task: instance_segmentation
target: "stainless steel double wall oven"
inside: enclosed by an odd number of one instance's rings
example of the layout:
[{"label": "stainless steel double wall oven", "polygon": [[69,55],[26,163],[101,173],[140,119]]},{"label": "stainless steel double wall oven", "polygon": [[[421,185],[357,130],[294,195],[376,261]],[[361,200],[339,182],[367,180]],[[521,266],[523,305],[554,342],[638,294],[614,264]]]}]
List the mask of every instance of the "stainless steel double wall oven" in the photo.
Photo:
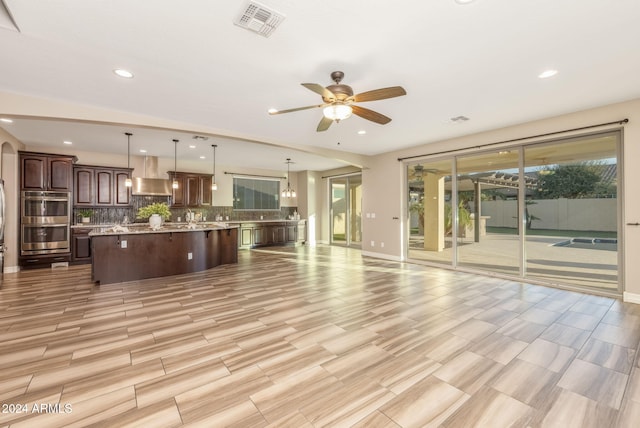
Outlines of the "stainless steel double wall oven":
[{"label": "stainless steel double wall oven", "polygon": [[37,255],[63,253],[70,253],[70,219],[72,211],[70,193],[66,192],[44,191],[23,191],[21,196],[21,255]]}]

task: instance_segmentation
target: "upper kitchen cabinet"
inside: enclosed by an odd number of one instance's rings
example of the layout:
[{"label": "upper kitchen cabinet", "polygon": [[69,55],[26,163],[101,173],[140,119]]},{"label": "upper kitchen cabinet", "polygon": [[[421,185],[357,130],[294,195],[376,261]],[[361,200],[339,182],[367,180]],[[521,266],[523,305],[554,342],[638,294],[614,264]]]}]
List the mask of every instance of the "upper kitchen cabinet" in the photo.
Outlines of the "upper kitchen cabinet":
[{"label": "upper kitchen cabinet", "polygon": [[72,191],[73,178],[72,177],[72,168],[76,158],[71,156],[19,151],[19,156],[21,176],[21,190],[50,191],[68,192]]},{"label": "upper kitchen cabinet", "polygon": [[75,165],[73,169],[74,195],[74,206],[126,206],[131,204],[131,189],[125,186],[126,179],[131,177],[131,169],[123,168],[116,168],[96,166]]},{"label": "upper kitchen cabinet", "polygon": [[172,196],[172,207],[198,207],[204,205],[211,205],[212,201],[211,190],[211,175],[191,173],[169,171],[168,174],[171,180],[175,179],[178,183],[178,189],[173,189]]}]

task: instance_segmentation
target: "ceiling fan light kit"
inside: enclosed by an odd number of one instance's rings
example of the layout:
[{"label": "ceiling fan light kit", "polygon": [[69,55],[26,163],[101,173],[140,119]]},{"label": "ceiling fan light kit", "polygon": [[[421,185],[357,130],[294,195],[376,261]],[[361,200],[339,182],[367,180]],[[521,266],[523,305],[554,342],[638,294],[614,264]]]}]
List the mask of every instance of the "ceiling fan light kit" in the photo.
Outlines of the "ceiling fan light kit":
[{"label": "ceiling fan light kit", "polygon": [[328,106],[323,109],[323,115],[327,118],[337,122],[349,118],[352,114],[352,109],[350,105],[344,104],[340,104],[336,103]]},{"label": "ceiling fan light kit", "polygon": [[406,95],[406,91],[402,87],[398,86],[378,89],[361,93],[355,95],[351,87],[340,83],[345,74],[340,71],[335,71],[330,74],[334,84],[324,87],[319,84],[311,83],[302,83],[302,86],[322,96],[323,104],[302,107],[283,110],[270,109],[269,114],[274,115],[315,108],[323,108],[323,116],[317,127],[318,132],[326,131],[334,121],[339,122],[350,117],[353,114],[382,125],[389,123],[391,118],[374,111],[355,105],[354,103],[373,101],[396,97]]}]

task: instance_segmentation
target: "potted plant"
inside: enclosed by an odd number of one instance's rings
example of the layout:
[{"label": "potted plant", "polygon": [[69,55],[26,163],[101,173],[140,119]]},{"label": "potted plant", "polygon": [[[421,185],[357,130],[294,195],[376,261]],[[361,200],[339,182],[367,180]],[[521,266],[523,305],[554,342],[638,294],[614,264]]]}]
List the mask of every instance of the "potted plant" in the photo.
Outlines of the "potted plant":
[{"label": "potted plant", "polygon": [[149,225],[153,228],[159,228],[163,221],[169,219],[171,216],[171,212],[169,208],[168,204],[163,202],[164,203],[155,203],[142,207],[139,209],[136,217],[140,219],[149,219]]},{"label": "potted plant", "polygon": [[81,209],[76,212],[81,216],[81,222],[84,223],[90,223],[93,212],[91,209]]}]

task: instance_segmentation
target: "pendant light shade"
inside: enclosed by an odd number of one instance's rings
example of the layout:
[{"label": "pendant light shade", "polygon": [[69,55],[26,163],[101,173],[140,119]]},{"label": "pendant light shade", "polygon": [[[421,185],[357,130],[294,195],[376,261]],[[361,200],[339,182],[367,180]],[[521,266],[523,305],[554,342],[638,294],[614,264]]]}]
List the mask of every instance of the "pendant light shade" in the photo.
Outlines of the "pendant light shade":
[{"label": "pendant light shade", "polygon": [[292,162],[290,158],[287,158],[286,162],[287,164],[287,188],[282,191],[281,196],[284,198],[295,198],[296,196],[296,191],[291,188],[289,180],[290,172],[290,165]]},{"label": "pendant light shade", "polygon": [[216,149],[217,145],[213,144],[212,146],[213,150],[213,162],[212,177],[212,181],[211,190],[217,190],[216,177],[215,169],[216,167]]},{"label": "pendant light shade", "polygon": [[[127,132],[124,134],[127,135],[127,159],[128,163],[127,164],[127,168],[130,169],[130,137],[133,133]],[[127,177],[125,181],[125,187],[132,187],[132,181],[131,177]]]},{"label": "pendant light shade", "polygon": [[174,145],[174,175],[172,184],[172,188],[174,189],[178,189],[179,185],[176,177],[177,171],[177,143],[180,141],[177,139],[173,139]]}]

